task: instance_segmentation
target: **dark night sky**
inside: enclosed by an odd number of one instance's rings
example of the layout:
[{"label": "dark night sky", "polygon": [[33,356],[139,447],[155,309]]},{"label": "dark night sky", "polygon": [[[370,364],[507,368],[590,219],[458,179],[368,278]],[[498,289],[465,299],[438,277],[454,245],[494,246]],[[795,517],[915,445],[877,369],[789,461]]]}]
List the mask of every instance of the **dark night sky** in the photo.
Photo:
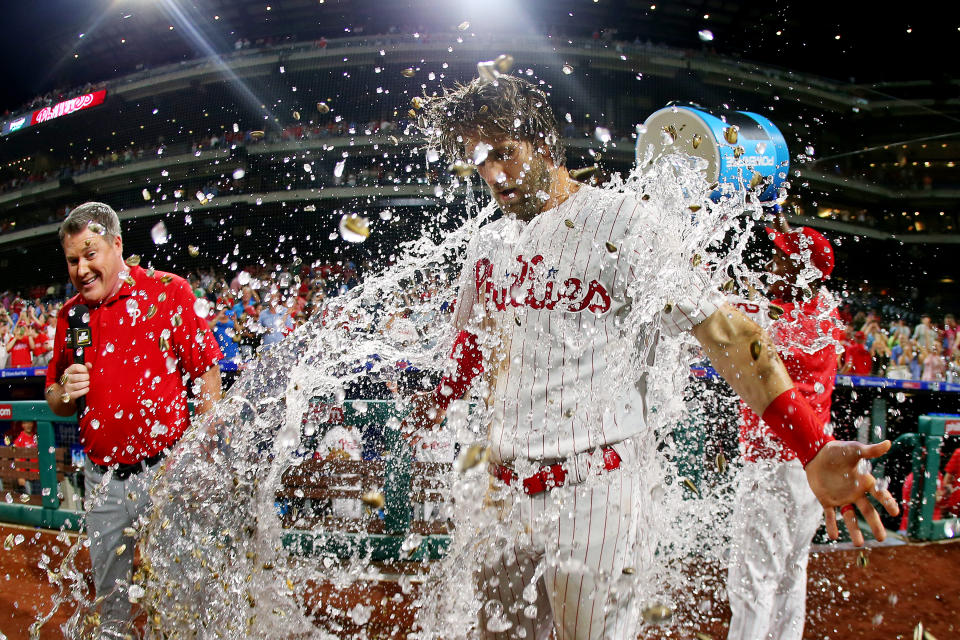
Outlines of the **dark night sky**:
[{"label": "dark night sky", "polygon": [[[960,5],[950,2],[877,3],[786,0],[734,3],[717,0],[664,2],[651,11],[657,0],[522,0],[330,0],[309,7],[315,20],[283,20],[289,11],[301,11],[304,3],[273,0],[271,13],[264,10],[269,0],[39,0],[8,4],[3,16],[5,30],[0,46],[5,71],[0,96],[0,109],[15,109],[34,96],[57,86],[66,87],[113,77],[145,60],[154,65],[193,55],[181,28],[175,36],[167,32],[177,10],[209,40],[232,43],[231,33],[301,32],[303,38],[344,36],[344,28],[364,24],[369,34],[393,24],[433,30],[450,30],[464,18],[476,25],[502,32],[519,23],[541,30],[551,27],[568,34],[616,24],[621,35],[630,39],[635,35],[678,47],[701,48],[696,31],[709,27],[717,37],[711,45],[718,52],[751,61],[764,62],[846,81],[943,80],[957,75],[954,61],[960,40]],[[110,45],[98,55],[88,55],[83,47]]]}]

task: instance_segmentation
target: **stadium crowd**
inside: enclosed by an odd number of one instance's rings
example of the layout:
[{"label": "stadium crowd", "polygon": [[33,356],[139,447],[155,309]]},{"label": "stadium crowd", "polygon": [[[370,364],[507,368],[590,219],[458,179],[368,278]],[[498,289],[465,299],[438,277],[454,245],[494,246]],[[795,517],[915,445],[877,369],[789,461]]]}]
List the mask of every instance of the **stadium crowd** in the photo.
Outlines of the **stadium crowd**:
[{"label": "stadium crowd", "polygon": [[[303,265],[246,266],[230,275],[211,268],[188,273],[187,279],[199,299],[207,301],[194,308],[199,314],[204,311],[226,360],[239,364],[253,359],[258,348],[279,342],[323,307],[325,301],[346,292],[359,284],[360,274],[371,266],[348,261],[319,262],[307,267]],[[49,360],[56,328],[57,314],[63,302],[73,294],[71,286],[35,287],[24,294],[11,291],[0,292],[0,338],[3,342],[2,368],[44,367]],[[416,303],[436,296],[440,285],[438,281],[428,281],[402,295],[398,305],[402,310],[379,317],[376,330],[390,332],[401,343],[417,341],[427,324],[438,321],[434,314],[428,317],[415,311]]]},{"label": "stadium crowd", "polygon": [[[192,272],[187,276],[197,297],[209,301],[209,320],[226,359],[240,363],[253,358],[258,346],[275,343],[306,321],[329,298],[342,294],[360,283],[362,274],[372,268],[368,264],[340,261],[301,265],[247,266],[231,274],[212,268]],[[840,347],[840,374],[960,383],[960,332],[954,314],[946,314],[940,323],[934,323],[931,315],[923,314],[916,323],[906,321],[916,315],[901,309],[858,309],[863,303],[851,301],[841,307],[841,317],[846,326],[845,339]],[[24,292],[8,291],[0,293],[0,336],[4,344],[3,367],[43,367],[48,362],[59,306],[73,294],[69,285],[37,286]],[[424,319],[413,316],[394,323],[413,337],[424,328],[416,325]],[[440,284],[432,283],[413,294],[425,300],[436,295]]]}]

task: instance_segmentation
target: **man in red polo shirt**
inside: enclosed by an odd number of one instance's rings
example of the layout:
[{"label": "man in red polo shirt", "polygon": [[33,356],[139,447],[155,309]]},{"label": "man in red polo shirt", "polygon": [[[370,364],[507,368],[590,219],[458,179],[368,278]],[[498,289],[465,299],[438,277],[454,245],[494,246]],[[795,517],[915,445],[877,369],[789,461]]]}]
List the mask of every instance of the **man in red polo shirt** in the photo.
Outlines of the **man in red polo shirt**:
[{"label": "man in red polo shirt", "polygon": [[[92,202],[77,206],[61,224],[59,233],[71,282],[79,293],[64,304],[58,315],[53,354],[47,370],[46,399],[53,412],[66,417],[77,412],[77,399],[85,398],[86,408],[78,418],[82,443],[88,459],[85,466],[86,524],[98,600],[102,598],[101,637],[119,637],[128,632],[131,614],[127,595],[136,540],[123,533],[126,528],[137,530],[150,505],[148,489],[156,465],[189,427],[187,380],[192,380],[196,412],[206,411],[220,396],[219,347],[205,320],[194,312],[195,297],[187,282],[179,276],[125,264],[118,216],[108,205]],[[85,364],[74,363],[74,351],[64,344],[69,322],[77,304],[88,305],[92,344],[84,349]]]},{"label": "man in red polo shirt", "polygon": [[[727,640],[800,640],[805,622],[806,570],[810,542],[820,523],[821,508],[806,480],[805,472],[793,451],[784,445],[750,408],[741,402],[741,439],[745,463],[738,486],[733,518],[734,528],[727,586],[732,616]],[[829,241],[814,229],[802,227],[787,233],[766,229],[775,246],[773,259],[768,264],[771,303],[784,312],[767,330],[797,390],[810,405],[823,425],[828,423],[838,359],[836,348],[844,334],[833,296],[820,284],[834,268],[834,251]]]}]

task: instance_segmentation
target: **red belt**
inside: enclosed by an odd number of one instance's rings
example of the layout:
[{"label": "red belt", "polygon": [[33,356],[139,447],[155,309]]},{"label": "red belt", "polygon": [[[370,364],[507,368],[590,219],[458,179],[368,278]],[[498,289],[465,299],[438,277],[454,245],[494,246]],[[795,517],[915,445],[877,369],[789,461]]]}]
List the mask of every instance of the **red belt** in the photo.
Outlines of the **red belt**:
[{"label": "red belt", "polygon": [[[561,462],[541,467],[536,473],[522,480],[523,490],[528,495],[535,495],[551,489],[563,486],[568,472]],[[609,471],[619,468],[622,461],[620,456],[612,447],[605,447],[601,448],[603,454],[604,468]],[[493,465],[493,476],[509,486],[516,476],[515,470],[502,465]]]}]

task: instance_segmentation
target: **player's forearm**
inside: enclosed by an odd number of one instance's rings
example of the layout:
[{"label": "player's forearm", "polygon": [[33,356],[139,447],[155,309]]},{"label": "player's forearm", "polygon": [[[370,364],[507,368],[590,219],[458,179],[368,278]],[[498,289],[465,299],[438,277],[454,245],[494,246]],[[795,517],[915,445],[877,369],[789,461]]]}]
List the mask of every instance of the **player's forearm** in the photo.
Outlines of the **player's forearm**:
[{"label": "player's forearm", "polygon": [[725,303],[706,320],[694,327],[693,333],[704,349],[712,365],[752,410],[761,416],[775,398],[794,385],[769,338],[760,327],[741,312]]},{"label": "player's forearm", "polygon": [[796,455],[805,468],[833,438],[824,432],[823,419],[816,414],[804,397],[795,387],[769,338],[756,324],[728,305],[724,305],[702,324],[694,328],[694,333],[706,351],[714,366],[748,405]]},{"label": "player's forearm", "polygon": [[200,377],[200,390],[195,399],[194,413],[198,415],[208,411],[222,396],[221,378],[219,366],[214,366]]}]

